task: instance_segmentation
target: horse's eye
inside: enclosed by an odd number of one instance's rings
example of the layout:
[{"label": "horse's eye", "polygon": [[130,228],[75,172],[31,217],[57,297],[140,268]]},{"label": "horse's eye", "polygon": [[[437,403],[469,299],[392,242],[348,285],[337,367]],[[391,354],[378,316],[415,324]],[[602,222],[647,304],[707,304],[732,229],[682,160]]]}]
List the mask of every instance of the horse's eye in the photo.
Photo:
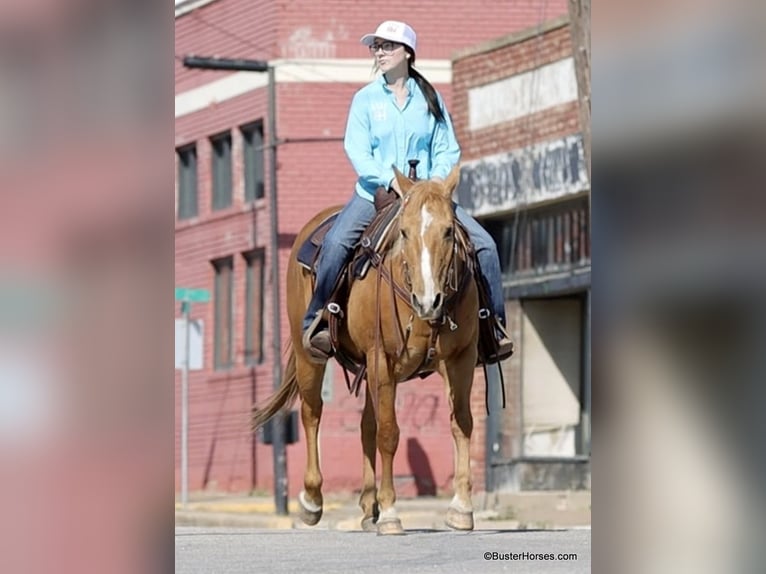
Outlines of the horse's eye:
[{"label": "horse's eye", "polygon": [[448,228],[447,228],[444,234],[444,238],[449,240],[453,238],[453,231],[452,227]]},{"label": "horse's eye", "polygon": [[402,229],[403,230],[400,230],[401,237],[406,240],[408,238],[407,235],[406,231]]}]

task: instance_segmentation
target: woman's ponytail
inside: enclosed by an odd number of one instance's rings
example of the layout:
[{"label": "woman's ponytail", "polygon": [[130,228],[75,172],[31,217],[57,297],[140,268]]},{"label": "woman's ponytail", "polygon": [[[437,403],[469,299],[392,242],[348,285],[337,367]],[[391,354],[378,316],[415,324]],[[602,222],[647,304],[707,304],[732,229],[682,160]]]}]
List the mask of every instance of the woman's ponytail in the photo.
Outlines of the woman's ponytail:
[{"label": "woman's ponytail", "polygon": [[414,78],[421,90],[427,102],[430,113],[434,116],[437,122],[444,122],[445,118],[444,113],[439,102],[438,96],[434,87],[414,68],[415,54],[406,45],[405,48],[410,55],[408,66],[409,75]]}]

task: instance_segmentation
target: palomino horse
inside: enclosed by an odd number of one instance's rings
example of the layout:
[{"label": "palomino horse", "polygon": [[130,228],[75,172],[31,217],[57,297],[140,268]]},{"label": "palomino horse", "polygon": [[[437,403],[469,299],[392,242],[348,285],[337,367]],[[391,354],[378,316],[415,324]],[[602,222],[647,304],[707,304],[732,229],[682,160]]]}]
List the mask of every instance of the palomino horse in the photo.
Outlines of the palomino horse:
[{"label": "palomino horse", "polygon": [[[396,176],[403,193],[403,203],[398,221],[398,233],[381,264],[352,284],[339,338],[344,351],[367,364],[367,392],[361,423],[363,455],[363,487],[359,503],[363,511],[362,528],[384,534],[404,533],[396,510],[392,463],[400,439],[395,410],[396,385],[424,371],[439,371],[445,382],[451,413],[451,429],[455,447],[454,497],[448,508],[446,522],[452,529],[473,530],[472,487],[469,459],[469,445],[473,424],[470,408],[470,396],[477,353],[479,303],[477,289],[465,250],[457,249],[458,229],[451,199],[460,177],[457,166],[444,182],[427,180],[414,182],[397,171]],[[253,427],[258,428],[280,409],[289,407],[299,393],[302,401],[301,416],[306,435],[307,457],[303,490],[299,496],[302,520],[311,526],[320,520],[323,506],[322,479],[318,457],[317,434],[323,407],[321,393],[324,365],[313,362],[301,344],[302,319],[311,297],[312,274],[298,263],[297,250],[314,229],[337,207],[320,212],[299,232],[289,260],[287,274],[287,301],[292,343],[282,386],[261,409],[253,410]],[[396,284],[409,288],[409,301],[377,277],[382,267],[389,271]],[[380,451],[382,466],[380,488],[376,488],[376,446]]]}]

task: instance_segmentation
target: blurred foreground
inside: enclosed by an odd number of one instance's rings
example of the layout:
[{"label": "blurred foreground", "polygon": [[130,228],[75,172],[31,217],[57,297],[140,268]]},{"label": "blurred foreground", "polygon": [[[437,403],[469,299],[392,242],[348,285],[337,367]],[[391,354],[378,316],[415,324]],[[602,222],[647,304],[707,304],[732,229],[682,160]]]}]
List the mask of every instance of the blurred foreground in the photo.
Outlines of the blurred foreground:
[{"label": "blurred foreground", "polygon": [[79,574],[168,571],[172,554],[173,438],[173,194],[173,188],[172,19],[171,6],[149,9],[149,3],[33,0],[0,3],[0,313],[0,553],[3,572]]},{"label": "blurred foreground", "polygon": [[593,116],[594,402],[594,483],[597,493],[595,570],[656,573],[763,572],[764,566],[766,417],[766,353],[766,202],[763,160],[766,149],[766,89],[763,3],[735,2],[613,3],[593,9]]}]

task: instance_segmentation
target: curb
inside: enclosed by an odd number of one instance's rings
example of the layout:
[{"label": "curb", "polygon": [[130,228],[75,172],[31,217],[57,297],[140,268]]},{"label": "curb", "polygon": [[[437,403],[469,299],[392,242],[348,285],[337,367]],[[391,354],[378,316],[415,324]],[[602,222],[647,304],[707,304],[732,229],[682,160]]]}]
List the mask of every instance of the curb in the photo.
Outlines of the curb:
[{"label": "curb", "polygon": [[211,512],[181,511],[175,511],[175,526],[207,527],[250,528],[287,530],[292,529],[295,518],[287,516],[248,515],[242,514]]},{"label": "curb", "polygon": [[[191,501],[184,510],[179,503],[175,505],[175,526],[244,528],[280,530],[326,530],[361,531],[361,510],[354,501],[325,501],[324,514],[319,524],[309,527],[300,521],[297,500],[288,501],[288,516],[276,515],[274,503],[266,498],[254,499],[231,497]],[[591,522],[590,492],[529,492],[485,495],[474,498],[474,518],[476,530],[552,530],[578,528],[590,528]],[[450,498],[427,498],[405,499],[397,502],[399,516],[406,530],[450,530],[444,522]]]},{"label": "curb", "polygon": [[[298,516],[268,516],[186,511],[175,513],[175,526],[184,526],[215,528],[219,527],[279,530],[334,530],[350,532],[361,531],[361,516],[336,518],[324,517],[316,526],[308,526],[302,523]],[[590,524],[552,524],[548,522],[527,522],[516,520],[499,520],[475,515],[475,530],[490,531],[511,531],[576,529],[590,528]],[[451,531],[444,521],[445,513],[425,512],[412,513],[400,512],[399,517],[406,530],[424,530]]]}]

